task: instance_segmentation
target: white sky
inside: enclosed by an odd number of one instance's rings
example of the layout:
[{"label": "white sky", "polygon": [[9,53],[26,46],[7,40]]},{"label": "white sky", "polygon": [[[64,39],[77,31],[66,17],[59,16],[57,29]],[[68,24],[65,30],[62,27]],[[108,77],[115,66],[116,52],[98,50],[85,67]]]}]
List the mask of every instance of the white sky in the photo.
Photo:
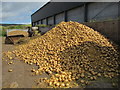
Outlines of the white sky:
[{"label": "white sky", "polygon": [[[4,0],[4,2],[0,3],[0,8],[1,6],[0,11],[0,23],[16,24],[27,24],[31,23],[31,14],[32,14],[45,4],[50,0],[44,0],[44,2],[6,2],[9,1],[13,1],[15,0]],[[20,1],[18,0],[17,0],[16,1]],[[21,1],[23,0],[19,0]]]}]

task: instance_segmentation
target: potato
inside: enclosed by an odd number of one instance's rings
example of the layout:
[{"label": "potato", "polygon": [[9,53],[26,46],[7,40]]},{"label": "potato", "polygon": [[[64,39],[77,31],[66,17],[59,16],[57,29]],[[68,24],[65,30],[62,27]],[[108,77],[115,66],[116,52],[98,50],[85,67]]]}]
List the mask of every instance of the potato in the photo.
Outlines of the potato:
[{"label": "potato", "polygon": [[9,69],[8,72],[12,72],[13,70],[14,69]]},{"label": "potato", "polygon": [[[77,80],[78,79],[82,79],[82,80],[81,83],[88,84],[84,81],[87,79],[94,80],[103,75],[104,71],[105,73],[105,77],[107,72],[113,72],[113,75],[108,75],[106,76],[110,78],[117,75],[116,74],[119,72],[115,69],[119,67],[118,60],[118,52],[108,40],[107,38],[106,38],[98,32],[87,26],[79,23],[70,21],[71,22],[62,22],[57,25],[46,33],[40,37],[36,38],[32,40],[26,44],[18,46],[16,51],[13,51],[13,53],[8,52],[7,58],[13,59],[12,54],[21,59],[26,63],[30,64],[34,64],[38,66],[38,70],[31,70],[34,71],[36,75],[40,74],[47,72],[51,78],[47,79],[50,81],[43,81],[49,84],[50,86],[53,85],[56,87],[64,87],[71,86],[67,85],[68,81],[70,83]],[[83,80],[84,77],[85,80]]]},{"label": "potato", "polygon": [[86,82],[84,80],[80,80],[81,84],[82,83]]}]

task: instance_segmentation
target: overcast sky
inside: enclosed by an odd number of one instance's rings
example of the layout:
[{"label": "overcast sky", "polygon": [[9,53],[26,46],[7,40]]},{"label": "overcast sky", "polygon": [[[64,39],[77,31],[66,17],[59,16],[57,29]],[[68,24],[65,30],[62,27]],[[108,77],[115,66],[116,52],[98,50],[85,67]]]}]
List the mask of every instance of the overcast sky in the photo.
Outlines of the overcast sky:
[{"label": "overcast sky", "polygon": [[41,7],[49,1],[50,0],[44,0],[44,2],[4,2],[0,3],[0,13],[2,13],[2,17],[0,14],[0,23],[15,24],[27,24],[31,23],[31,14],[32,14]]}]

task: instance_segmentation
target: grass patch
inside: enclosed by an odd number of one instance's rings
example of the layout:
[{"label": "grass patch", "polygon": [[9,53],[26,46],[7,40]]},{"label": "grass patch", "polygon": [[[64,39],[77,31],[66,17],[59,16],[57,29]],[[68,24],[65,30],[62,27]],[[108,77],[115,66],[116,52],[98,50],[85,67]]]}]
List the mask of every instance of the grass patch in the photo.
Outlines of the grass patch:
[{"label": "grass patch", "polygon": [[6,31],[10,29],[27,29],[27,27],[31,27],[31,24],[26,24],[24,25],[17,25],[5,26],[0,26],[0,36],[4,37],[5,35],[6,37],[7,32]]},{"label": "grass patch", "polygon": [[6,30],[0,30],[0,36],[4,37],[5,35],[6,37],[7,32],[6,34]]},{"label": "grass patch", "polygon": [[2,26],[0,26],[0,30],[2,30]]},{"label": "grass patch", "polygon": [[27,24],[23,25],[16,25],[6,26],[7,29],[26,29],[27,27],[31,27],[31,24]]}]

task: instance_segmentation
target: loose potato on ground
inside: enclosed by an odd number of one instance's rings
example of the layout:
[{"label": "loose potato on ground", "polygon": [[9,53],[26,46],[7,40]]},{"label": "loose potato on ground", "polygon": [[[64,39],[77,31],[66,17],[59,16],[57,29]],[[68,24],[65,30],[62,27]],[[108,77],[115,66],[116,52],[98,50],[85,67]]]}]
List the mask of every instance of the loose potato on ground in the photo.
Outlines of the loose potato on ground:
[{"label": "loose potato on ground", "polygon": [[[117,76],[117,69],[119,65],[118,58],[118,53],[117,51],[108,40],[102,35],[99,32],[95,31],[91,28],[79,23],[70,21],[71,22],[62,22],[57,25],[42,36],[31,41],[24,45],[20,45],[16,51],[14,51],[15,56],[18,57],[26,63],[33,64],[37,65],[40,68],[37,70],[31,70],[37,75],[39,75],[39,72],[42,73],[48,72],[47,73],[52,76],[46,81],[45,79],[45,81],[49,86],[56,87],[71,87],[72,82],[81,79],[80,83],[84,84],[88,84],[88,80],[92,80],[96,80],[97,78],[102,76],[109,77]],[[109,72],[110,73],[109,75],[105,74]],[[83,80],[85,79],[89,79],[87,80]]]}]

